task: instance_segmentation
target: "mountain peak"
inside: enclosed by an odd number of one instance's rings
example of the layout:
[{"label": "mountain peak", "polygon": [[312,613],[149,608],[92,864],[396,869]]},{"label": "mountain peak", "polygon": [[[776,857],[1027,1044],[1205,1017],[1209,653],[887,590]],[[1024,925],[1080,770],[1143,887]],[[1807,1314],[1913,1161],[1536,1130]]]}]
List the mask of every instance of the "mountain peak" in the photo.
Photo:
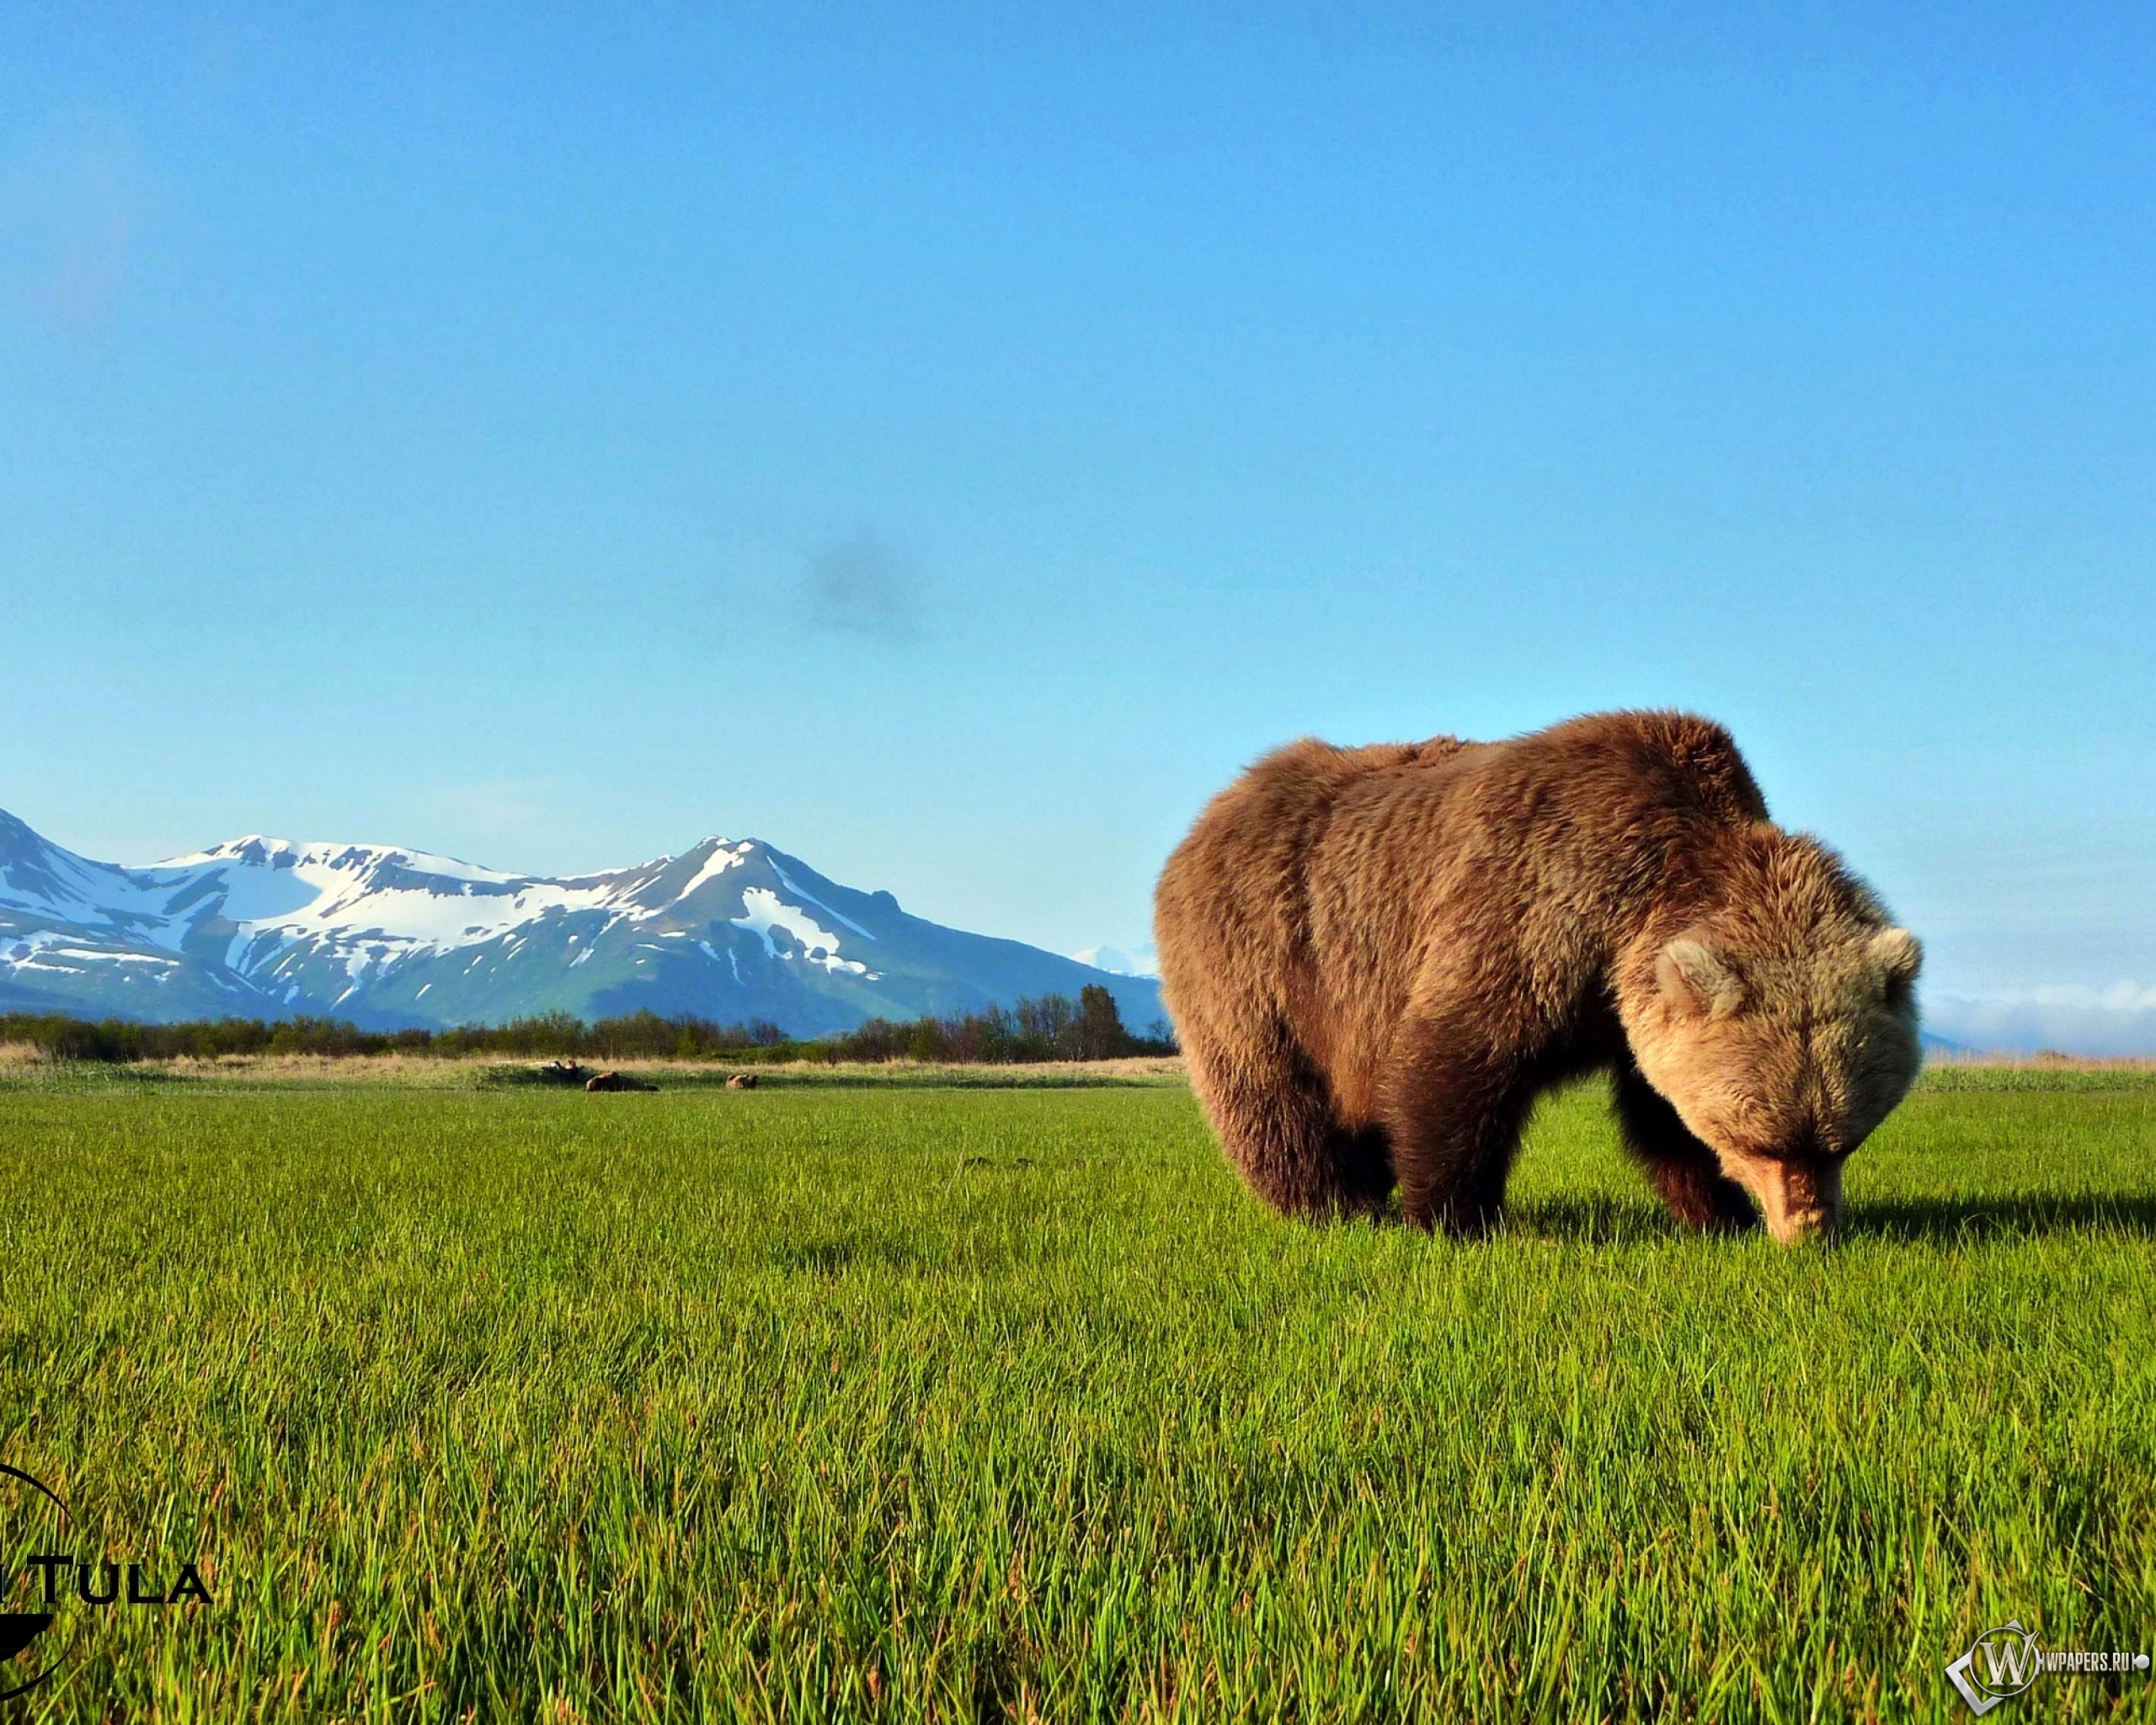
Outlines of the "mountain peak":
[{"label": "mountain peak", "polygon": [[1132,951],[1103,944],[1084,948],[1070,955],[1075,961],[1116,975],[1158,979],[1159,972],[1157,956],[1150,942]]}]

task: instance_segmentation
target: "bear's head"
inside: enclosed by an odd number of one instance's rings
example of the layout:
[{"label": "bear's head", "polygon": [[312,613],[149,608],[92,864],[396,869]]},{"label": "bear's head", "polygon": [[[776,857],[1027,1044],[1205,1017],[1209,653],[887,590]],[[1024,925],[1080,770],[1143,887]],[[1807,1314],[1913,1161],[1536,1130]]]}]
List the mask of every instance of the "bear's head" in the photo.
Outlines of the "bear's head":
[{"label": "bear's head", "polygon": [[1907,1093],[1921,1065],[1914,986],[1922,950],[1908,930],[1892,926],[1876,897],[1820,844],[1763,825],[1709,877],[1713,887],[1677,931],[1653,930],[1630,956],[1620,990],[1620,1009],[1634,1057],[1644,1076],[1758,1205],[1772,1237],[1785,1244],[1832,1228],[1839,1217],[1842,1163]]}]

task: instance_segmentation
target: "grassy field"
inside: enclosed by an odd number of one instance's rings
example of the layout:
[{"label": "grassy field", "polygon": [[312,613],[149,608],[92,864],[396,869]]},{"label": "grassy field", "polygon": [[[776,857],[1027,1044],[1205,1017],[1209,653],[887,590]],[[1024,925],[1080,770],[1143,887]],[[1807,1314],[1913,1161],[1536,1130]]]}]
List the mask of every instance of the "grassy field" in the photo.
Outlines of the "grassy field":
[{"label": "grassy field", "polygon": [[[1592,1089],[1557,1098],[1536,1118],[1505,1237],[1466,1247],[1389,1229],[1293,1227],[1262,1215],[1223,1170],[1187,1092],[1172,1082],[967,1089],[841,1081],[637,1095],[62,1076],[21,1066],[0,1076],[0,1456],[62,1492],[85,1551],[201,1559],[211,1605],[92,1612],[64,1674],[13,1709],[28,1718],[204,1719],[1968,1717],[1941,1671],[1980,1629],[2017,1617],[2050,1646],[2153,1650],[2156,1626],[2156,1081],[2146,1074],[1951,1073],[1930,1079],[1852,1165],[1849,1237],[1831,1252],[1678,1237],[1647,1204]],[[2156,1681],[2052,1675],[1993,1718],[2156,1715]]]}]

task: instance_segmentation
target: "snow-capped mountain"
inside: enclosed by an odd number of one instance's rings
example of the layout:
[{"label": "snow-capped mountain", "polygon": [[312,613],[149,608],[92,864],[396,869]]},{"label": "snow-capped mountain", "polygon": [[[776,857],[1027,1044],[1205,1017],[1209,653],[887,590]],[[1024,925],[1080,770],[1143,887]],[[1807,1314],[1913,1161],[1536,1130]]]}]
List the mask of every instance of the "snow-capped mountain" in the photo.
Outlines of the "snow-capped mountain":
[{"label": "snow-capped mountain", "polygon": [[1160,975],[1156,950],[1150,942],[1134,951],[1102,944],[1084,948],[1068,955],[1077,962],[1115,975],[1143,977],[1157,980]]},{"label": "snow-capped mountain", "polygon": [[558,1009],[589,1019],[647,1008],[728,1022],[768,1018],[795,1035],[847,1029],[867,1019],[958,1012],[1098,984],[1109,988],[1126,1023],[1143,1032],[1161,1015],[1156,985],[1144,978],[1113,975],[1016,942],[962,932],[907,915],[889,894],[845,888],[765,842],[708,838],[681,854],[605,873],[560,879],[503,873],[403,847],[246,837],[161,862],[128,868],[77,857],[0,810],[0,1008],[168,1021],[220,1016],[332,1015],[376,1027],[493,1022]]}]

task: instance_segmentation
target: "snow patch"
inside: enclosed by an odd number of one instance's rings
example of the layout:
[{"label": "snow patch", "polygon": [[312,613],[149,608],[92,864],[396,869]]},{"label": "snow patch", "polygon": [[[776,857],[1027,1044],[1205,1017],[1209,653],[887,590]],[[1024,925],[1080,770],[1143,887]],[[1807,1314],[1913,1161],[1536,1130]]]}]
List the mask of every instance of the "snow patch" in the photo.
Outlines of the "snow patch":
[{"label": "snow patch", "polygon": [[[730,944],[723,956],[731,966],[734,980],[739,984],[743,982],[737,954]],[[698,947],[715,964],[722,955],[707,941],[698,941]]]},{"label": "snow patch", "polygon": [[775,875],[790,892],[814,905],[867,939],[875,940],[874,935],[833,907],[802,888],[788,876],[775,857],[767,858]]},{"label": "snow patch", "polygon": [[714,849],[698,871],[675,896],[676,903],[689,897],[708,882],[746,862],[754,851],[752,845],[746,843],[730,847],[723,838],[712,841]]},{"label": "snow patch", "polygon": [[69,947],[56,946],[49,949],[56,956],[111,963],[124,965],[150,965],[166,968],[178,968],[179,960],[159,956]]},{"label": "snow patch", "polygon": [[766,888],[750,888],[744,895],[744,915],[731,920],[733,926],[746,928],[760,936],[769,955],[791,961],[794,954],[781,951],[772,935],[775,929],[787,936],[802,948],[808,963],[824,967],[830,974],[857,975],[868,980],[881,980],[864,963],[842,957],[839,938],[821,927],[805,911],[787,904]]}]

